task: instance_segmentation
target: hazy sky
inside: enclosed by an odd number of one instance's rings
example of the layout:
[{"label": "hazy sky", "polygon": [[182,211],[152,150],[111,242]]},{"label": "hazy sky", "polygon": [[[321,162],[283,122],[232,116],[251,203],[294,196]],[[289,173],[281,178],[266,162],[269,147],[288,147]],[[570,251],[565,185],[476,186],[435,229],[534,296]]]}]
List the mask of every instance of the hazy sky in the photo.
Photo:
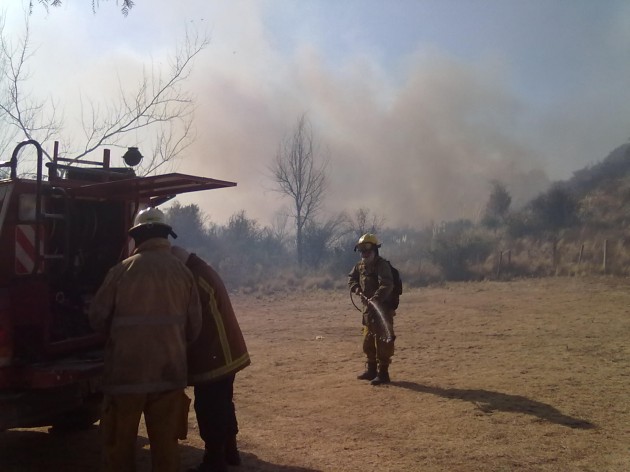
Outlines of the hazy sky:
[{"label": "hazy sky", "polygon": [[[135,75],[143,64],[163,63],[189,24],[208,32],[211,42],[198,58],[188,87],[196,97],[197,142],[177,171],[239,182],[235,188],[193,194],[179,201],[198,203],[214,222],[223,223],[239,209],[266,225],[287,202],[274,191],[267,172],[282,139],[290,133],[300,115],[307,112],[323,157],[329,158],[329,188],[323,216],[364,207],[386,216],[388,224],[421,226],[432,220],[476,217],[486,201],[492,179],[502,179],[517,201],[534,196],[548,180],[566,179],[582,167],[599,161],[630,137],[630,3],[625,0],[323,0],[214,1],[210,0],[139,0],[126,18],[113,0],[103,1],[94,15],[89,0],[64,0],[63,7],[46,10],[37,5],[32,16],[32,44],[38,48],[30,63],[34,95],[52,96],[66,106],[66,125],[74,124],[77,92],[105,100],[118,75]],[[22,0],[0,0],[9,30],[18,32],[22,23]]]}]

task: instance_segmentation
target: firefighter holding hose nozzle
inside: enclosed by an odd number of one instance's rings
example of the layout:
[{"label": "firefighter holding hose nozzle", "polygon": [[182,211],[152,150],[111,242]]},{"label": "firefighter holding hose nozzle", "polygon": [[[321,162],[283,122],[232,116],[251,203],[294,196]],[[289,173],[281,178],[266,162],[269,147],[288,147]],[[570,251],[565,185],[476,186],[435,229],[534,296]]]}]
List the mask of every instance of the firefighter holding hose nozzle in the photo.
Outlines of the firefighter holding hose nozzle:
[{"label": "firefighter holding hose nozzle", "polygon": [[387,300],[394,287],[394,283],[391,266],[388,261],[379,255],[379,249],[381,245],[374,234],[367,233],[360,237],[354,249],[360,253],[361,258],[348,275],[348,285],[351,292],[360,296],[363,304],[363,351],[367,357],[366,370],[356,378],[363,380],[369,380],[372,385],[378,385],[390,382],[389,367],[394,351],[394,339],[393,322],[396,311],[388,306]]}]

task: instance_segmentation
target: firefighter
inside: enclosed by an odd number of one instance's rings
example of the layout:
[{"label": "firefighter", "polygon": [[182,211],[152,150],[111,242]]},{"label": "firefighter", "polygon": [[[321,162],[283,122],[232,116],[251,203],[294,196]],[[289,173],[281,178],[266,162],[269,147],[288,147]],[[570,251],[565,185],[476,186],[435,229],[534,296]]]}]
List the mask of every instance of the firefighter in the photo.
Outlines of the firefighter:
[{"label": "firefighter", "polygon": [[202,462],[189,472],[227,472],[227,465],[240,465],[241,461],[236,438],[238,431],[238,426],[233,398],[233,390],[235,374],[250,364],[250,359],[244,339],[226,288],[218,273],[202,259],[177,246],[173,246],[172,251],[193,273],[198,287],[202,309],[202,326],[200,335],[188,349],[188,383],[194,386],[194,406],[200,435],[206,446]]},{"label": "firefighter", "polygon": [[110,472],[135,471],[135,449],[140,416],[144,414],[151,450],[152,472],[175,472],[179,470],[178,440],[186,437],[189,400],[185,393],[187,382],[187,346],[195,340],[201,329],[201,306],[193,274],[179,259],[172,255],[168,235],[175,236],[160,210],[150,208],[139,212],[129,233],[135,242],[136,247],[132,255],[111,269],[92,301],[89,313],[90,322],[94,329],[107,335],[103,381],[104,400],[101,427],[104,443],[104,470]]},{"label": "firefighter", "polygon": [[393,322],[395,310],[388,308],[386,301],[393,289],[393,276],[389,263],[379,255],[379,249],[381,245],[374,234],[368,233],[360,237],[354,249],[359,251],[361,259],[348,275],[348,285],[352,293],[360,295],[363,303],[363,351],[367,358],[366,370],[356,378],[363,380],[369,380],[373,386],[390,382],[389,367],[394,351],[394,343]]}]

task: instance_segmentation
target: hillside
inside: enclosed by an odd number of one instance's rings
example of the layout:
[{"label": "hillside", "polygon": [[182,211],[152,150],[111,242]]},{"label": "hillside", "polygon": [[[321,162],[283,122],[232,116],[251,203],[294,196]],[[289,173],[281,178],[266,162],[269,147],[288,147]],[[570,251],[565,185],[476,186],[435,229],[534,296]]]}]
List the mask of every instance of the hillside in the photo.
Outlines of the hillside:
[{"label": "hillside", "polygon": [[575,172],[574,177],[567,182],[568,188],[575,193],[580,204],[580,218],[583,224],[594,229],[598,229],[603,232],[610,232],[613,237],[620,237],[615,232],[627,228],[630,222],[630,143],[616,149],[603,161],[593,166]]},{"label": "hillside", "polygon": [[463,220],[442,222],[414,236],[404,235],[405,243],[396,245],[395,239],[388,244],[389,256],[403,268],[403,274],[410,285],[420,285],[445,280],[470,280],[558,275],[592,275],[605,274],[623,276],[630,275],[630,240],[627,235],[630,224],[630,143],[614,149],[602,162],[577,170],[571,179],[554,183],[547,191],[539,195],[517,210],[510,208],[510,190],[501,185],[495,185],[480,221]]},{"label": "hillside", "polygon": [[[571,275],[590,273],[603,273],[619,275],[629,275],[630,247],[627,231],[630,226],[630,144],[624,144],[614,150],[600,162],[577,171],[567,181],[557,182],[547,194],[538,197],[529,203],[524,213],[530,218],[536,208],[562,220],[555,225],[553,218],[521,237],[503,239],[501,243],[508,249],[514,249],[513,256],[520,257],[524,269],[527,264],[521,256],[525,255],[532,263],[526,271],[533,274],[548,274]],[[570,201],[563,207],[564,213],[556,208],[541,210],[542,204],[558,197],[564,190]]]}]

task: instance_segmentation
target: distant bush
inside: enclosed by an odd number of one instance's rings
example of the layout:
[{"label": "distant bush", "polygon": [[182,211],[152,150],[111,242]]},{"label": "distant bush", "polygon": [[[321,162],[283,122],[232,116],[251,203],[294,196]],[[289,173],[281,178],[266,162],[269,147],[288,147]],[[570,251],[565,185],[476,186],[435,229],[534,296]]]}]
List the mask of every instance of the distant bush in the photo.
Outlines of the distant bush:
[{"label": "distant bush", "polygon": [[511,204],[512,198],[505,185],[498,181],[492,181],[492,190],[485,207],[481,222],[486,227],[494,229],[501,227],[505,223],[509,210]]},{"label": "distant bush", "polygon": [[[378,223],[377,236],[382,243],[381,254],[399,269],[405,287],[417,287],[449,280],[476,280],[482,278],[598,274],[630,275],[630,170],[630,143],[616,150],[604,162],[578,172],[568,181],[558,183],[516,211],[510,211],[511,197],[506,187],[494,181],[490,196],[476,222],[466,219],[429,224],[423,228],[385,228],[383,219],[372,218],[372,225],[367,227],[369,212],[362,209],[354,219],[338,215],[326,221],[314,222],[304,230],[303,266],[298,269],[295,264],[295,238],[281,227],[261,227],[243,211],[236,213],[225,226],[214,225],[197,207],[174,204],[168,214],[180,237],[176,243],[196,252],[214,266],[224,278],[229,289],[261,294],[278,294],[302,290],[346,290],[347,275],[360,256],[351,250],[361,234]],[[604,266],[604,246],[607,258]]]},{"label": "distant bush", "polygon": [[446,280],[469,280],[473,274],[471,266],[485,260],[492,250],[494,245],[492,238],[484,231],[474,227],[472,223],[466,220],[461,220],[450,224],[444,225],[435,232],[429,252],[431,259],[442,271]]}]

